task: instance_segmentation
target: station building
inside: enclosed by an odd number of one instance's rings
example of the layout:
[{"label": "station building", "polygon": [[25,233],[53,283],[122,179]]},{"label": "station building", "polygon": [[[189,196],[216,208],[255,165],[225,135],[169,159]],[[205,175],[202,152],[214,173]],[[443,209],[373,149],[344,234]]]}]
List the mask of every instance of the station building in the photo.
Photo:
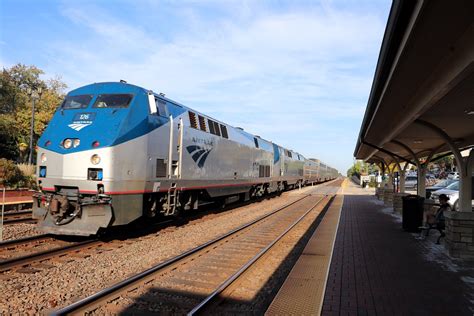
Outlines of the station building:
[{"label": "station building", "polygon": [[[402,194],[405,190],[404,183],[405,169],[408,164],[417,166],[417,194],[425,198],[425,177],[428,163],[453,153],[460,181],[459,211],[446,213],[446,247],[449,254],[456,258],[474,259],[474,214],[471,203],[474,189],[472,182],[474,158],[474,151],[470,150],[474,144],[474,1],[423,1],[395,1],[390,13],[367,106],[354,154],[355,158],[376,164],[391,177],[397,171],[401,177],[399,190]],[[386,181],[384,194],[389,195],[393,194],[394,189],[391,181]],[[395,194],[394,201],[400,198],[400,194]]]}]

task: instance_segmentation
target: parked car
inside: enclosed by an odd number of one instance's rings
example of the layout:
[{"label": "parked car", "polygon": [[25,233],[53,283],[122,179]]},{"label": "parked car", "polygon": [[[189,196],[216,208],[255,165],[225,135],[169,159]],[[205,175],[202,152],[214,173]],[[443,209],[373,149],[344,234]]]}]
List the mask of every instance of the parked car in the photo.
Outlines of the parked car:
[{"label": "parked car", "polygon": [[430,186],[426,188],[426,198],[430,198],[432,192],[442,189],[446,188],[446,187],[455,182],[458,182],[458,180],[452,179],[446,179],[434,185]]},{"label": "parked car", "polygon": [[405,181],[405,188],[416,188],[417,186],[417,178],[416,174],[415,176],[409,175],[411,176],[406,176]]},{"label": "parked car", "polygon": [[447,176],[448,179],[459,179],[459,173],[457,172],[450,172]]},{"label": "parked car", "polygon": [[451,206],[452,210],[456,211],[458,210],[459,190],[459,181],[455,181],[446,187],[442,189],[435,191],[431,193],[431,199],[435,200],[436,203],[439,203],[439,195],[444,194],[448,196],[449,198],[448,204]]},{"label": "parked car", "polygon": [[436,184],[436,179],[433,174],[430,174],[426,175],[426,184],[427,186],[431,186]]}]

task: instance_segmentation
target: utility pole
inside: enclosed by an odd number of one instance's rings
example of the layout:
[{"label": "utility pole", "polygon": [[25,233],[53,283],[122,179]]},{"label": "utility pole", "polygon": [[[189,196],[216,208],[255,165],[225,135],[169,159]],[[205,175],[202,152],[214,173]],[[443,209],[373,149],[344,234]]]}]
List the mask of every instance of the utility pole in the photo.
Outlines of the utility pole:
[{"label": "utility pole", "polygon": [[35,101],[41,97],[42,91],[42,89],[43,88],[39,87],[35,89],[28,88],[27,90],[28,96],[29,94],[32,100],[32,111],[30,129],[30,133],[29,152],[29,164],[33,164],[33,146],[34,130],[34,126],[35,120],[34,122],[35,112]]}]

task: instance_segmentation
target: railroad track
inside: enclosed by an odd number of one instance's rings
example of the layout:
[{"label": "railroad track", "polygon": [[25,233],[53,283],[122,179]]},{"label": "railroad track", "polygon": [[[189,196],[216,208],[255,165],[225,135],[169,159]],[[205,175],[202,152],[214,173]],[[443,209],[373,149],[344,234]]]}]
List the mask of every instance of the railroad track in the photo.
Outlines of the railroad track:
[{"label": "railroad track", "polygon": [[36,220],[32,218],[32,210],[25,210],[21,211],[13,212],[8,212],[4,213],[4,218],[3,223],[4,225],[8,225],[20,223],[34,223],[37,221]]},{"label": "railroad track", "polygon": [[95,239],[91,240],[75,241],[70,241],[59,239],[51,235],[46,234],[8,241],[0,243],[0,273],[11,272],[25,272],[29,273],[37,271],[42,268],[48,267],[46,262],[52,260],[64,261],[65,260],[71,260],[72,255],[79,256],[87,256],[87,251],[95,250],[100,247],[108,243]]},{"label": "railroad track", "polygon": [[58,315],[95,312],[99,314],[118,313],[122,312],[139,314],[153,312],[177,314],[195,314],[203,312],[215,312],[214,308],[218,305],[223,293],[230,285],[235,286],[248,269],[260,260],[303,220],[312,212],[320,212],[329,204],[332,197],[326,195],[320,196],[306,195],[299,199],[275,210],[226,234],[170,259],[101,291],[57,311],[53,314]]}]

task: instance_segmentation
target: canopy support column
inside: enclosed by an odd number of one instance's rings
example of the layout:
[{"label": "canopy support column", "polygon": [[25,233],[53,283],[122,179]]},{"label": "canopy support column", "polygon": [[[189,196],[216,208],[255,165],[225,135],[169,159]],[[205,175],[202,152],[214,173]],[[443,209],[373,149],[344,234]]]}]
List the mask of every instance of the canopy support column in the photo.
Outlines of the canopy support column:
[{"label": "canopy support column", "polygon": [[447,144],[453,153],[456,161],[457,169],[459,170],[460,180],[459,197],[459,201],[458,210],[466,212],[472,212],[472,207],[471,203],[472,199],[472,161],[474,158],[472,158],[472,150],[469,158],[465,159],[461,156],[460,150],[459,150],[450,136],[444,131],[440,128],[433,124],[429,122],[418,119],[414,122],[431,130],[444,140]]},{"label": "canopy support column", "polygon": [[417,194],[422,197],[426,197],[426,187],[425,182],[426,170],[426,166],[420,162],[417,156],[413,150],[410,147],[403,143],[399,141],[393,139],[392,143],[399,145],[411,154],[416,164],[417,168]]},{"label": "canopy support column", "polygon": [[404,169],[399,169],[400,175],[400,180],[399,189],[400,193],[405,193],[405,184],[406,170],[409,164],[407,163],[406,162],[403,168]]}]

